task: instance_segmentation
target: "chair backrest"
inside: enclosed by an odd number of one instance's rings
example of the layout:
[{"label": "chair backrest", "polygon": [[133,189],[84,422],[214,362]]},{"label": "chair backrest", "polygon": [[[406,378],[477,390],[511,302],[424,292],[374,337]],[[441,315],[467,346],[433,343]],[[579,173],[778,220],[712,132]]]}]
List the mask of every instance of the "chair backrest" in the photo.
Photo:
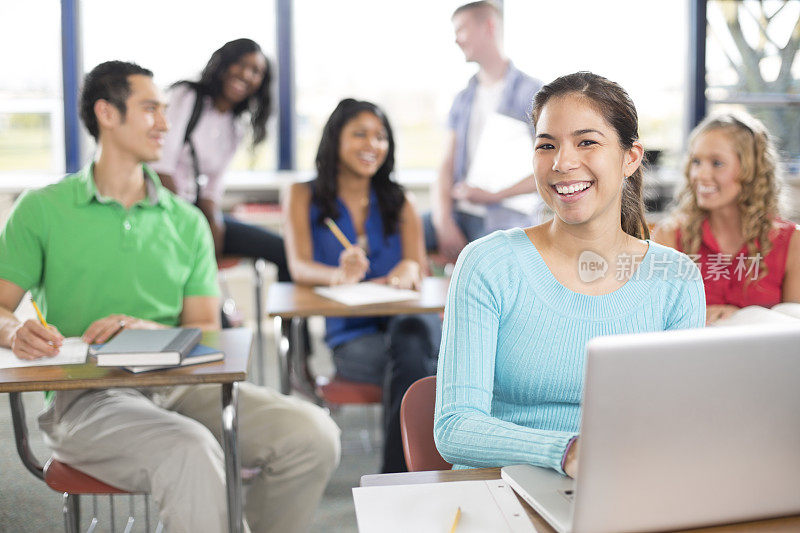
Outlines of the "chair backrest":
[{"label": "chair backrest", "polygon": [[408,469],[410,471],[449,470],[452,465],[444,460],[435,446],[433,432],[436,383],[436,376],[431,376],[421,379],[412,384],[406,392],[402,400],[400,414],[401,431],[404,453]]}]

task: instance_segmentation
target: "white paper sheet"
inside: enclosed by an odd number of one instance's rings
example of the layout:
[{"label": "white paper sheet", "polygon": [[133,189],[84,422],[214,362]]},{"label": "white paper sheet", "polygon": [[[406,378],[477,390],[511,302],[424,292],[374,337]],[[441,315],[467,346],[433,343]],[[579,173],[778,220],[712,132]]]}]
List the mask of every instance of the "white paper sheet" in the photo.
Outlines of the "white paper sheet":
[{"label": "white paper sheet", "polygon": [[[466,183],[471,186],[481,188],[491,192],[496,192],[515,184],[533,173],[532,161],[534,149],[531,131],[526,123],[496,112],[488,116],[480,136],[475,153],[469,167]],[[501,202],[503,206],[530,215],[537,213],[541,205],[541,201],[537,194],[526,194],[506,199]],[[476,208],[485,210],[485,206],[477,206],[461,201],[458,208],[475,214]]]},{"label": "white paper sheet", "polygon": [[327,287],[317,287],[313,290],[322,296],[349,306],[355,306],[397,302],[417,299],[421,296],[417,291],[398,289],[384,284],[369,282],[364,282],[356,284]]},{"label": "white paper sheet", "polygon": [[76,364],[83,364],[86,360],[88,349],[88,345],[77,337],[72,337],[65,339],[60,351],[55,357],[45,357],[33,360],[25,360],[17,358],[10,349],[0,348],[0,369],[10,368],[14,368]]},{"label": "white paper sheet", "polygon": [[770,309],[758,306],[749,306],[740,309],[728,317],[711,324],[714,326],[734,326],[758,324],[795,324],[800,328],[800,304],[792,303],[781,303]]},{"label": "white paper sheet", "polygon": [[456,529],[457,533],[534,533],[535,529],[519,501],[504,480],[471,481],[353,488],[353,494],[360,533],[445,533],[450,531],[457,507],[461,507],[461,518]]}]

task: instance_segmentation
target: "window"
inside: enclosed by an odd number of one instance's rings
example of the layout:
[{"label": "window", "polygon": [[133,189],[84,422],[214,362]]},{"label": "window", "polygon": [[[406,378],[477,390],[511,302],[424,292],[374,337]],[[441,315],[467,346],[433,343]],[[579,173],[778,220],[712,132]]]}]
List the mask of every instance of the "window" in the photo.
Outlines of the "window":
[{"label": "window", "polygon": [[682,155],[684,138],[688,9],[685,2],[649,0],[610,0],[599,2],[592,0],[572,0],[568,2],[549,2],[545,10],[542,3],[519,0],[505,0],[505,36],[506,52],[520,69],[546,83],[561,75],[583,70],[588,70],[617,82],[628,92],[636,105],[640,123],[640,136],[646,149],[664,151],[664,158],[670,166],[677,165]]},{"label": "window", "polygon": [[[0,172],[35,171],[53,173],[64,172],[63,112],[62,106],[60,9],[58,0],[30,0],[26,2],[3,2],[0,6],[0,59],[0,128]],[[20,23],[24,21],[35,21],[35,23]]]},{"label": "window", "polygon": [[[253,0],[230,0],[217,6],[194,1],[139,0],[133,3],[126,3],[123,11],[118,3],[101,0],[83,0],[81,6],[84,67],[87,71],[102,61],[117,59],[134,61],[153,71],[156,83],[165,88],[180,79],[196,79],[213,52],[227,41],[242,37],[248,37],[258,42],[271,62],[275,73],[275,7],[273,1]],[[267,140],[252,155],[249,149],[250,141],[246,138],[235,157],[232,166],[233,170],[272,170],[276,167],[275,128],[271,123]]]},{"label": "window", "polygon": [[372,0],[339,0],[335,2],[294,2],[296,57],[297,167],[312,170],[322,128],[339,100],[348,97],[372,101],[385,110],[395,133],[397,168],[435,168],[440,164],[443,154],[447,115],[454,96],[464,86],[475,68],[465,64],[463,56],[455,44],[450,16],[462,1],[407,0],[400,2],[376,2]]},{"label": "window", "polygon": [[707,96],[710,112],[732,109],[744,110],[759,118],[774,136],[784,159],[788,161],[793,172],[800,173],[800,62],[795,61],[800,41],[797,29],[800,24],[800,0],[728,1],[711,0],[707,6],[708,29],[706,57],[707,75]]}]

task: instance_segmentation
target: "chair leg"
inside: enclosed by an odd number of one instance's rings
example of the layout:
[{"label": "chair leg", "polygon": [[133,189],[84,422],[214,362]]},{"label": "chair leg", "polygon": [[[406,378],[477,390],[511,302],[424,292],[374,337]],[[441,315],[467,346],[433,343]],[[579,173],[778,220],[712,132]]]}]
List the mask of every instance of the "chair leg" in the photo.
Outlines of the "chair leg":
[{"label": "chair leg", "polygon": [[87,533],[93,533],[97,527],[99,522],[98,518],[98,514],[97,495],[92,494],[92,517],[88,530],[87,528]]},{"label": "chair leg", "polygon": [[124,533],[130,533],[132,532],[135,520],[134,516],[135,514],[135,502],[134,497],[132,493],[129,497],[129,510],[128,517],[124,531]]},{"label": "chair leg", "polygon": [[115,533],[116,529],[115,528],[115,514],[114,499],[113,495],[109,495],[110,520],[109,526],[111,533]]},{"label": "chair leg", "polygon": [[149,499],[149,495],[145,494],[144,497],[145,522],[145,531],[150,532],[150,512]]},{"label": "chair leg", "polygon": [[65,531],[68,533],[78,533],[80,525],[79,496],[67,493],[63,493],[63,500],[62,511],[64,518]]}]

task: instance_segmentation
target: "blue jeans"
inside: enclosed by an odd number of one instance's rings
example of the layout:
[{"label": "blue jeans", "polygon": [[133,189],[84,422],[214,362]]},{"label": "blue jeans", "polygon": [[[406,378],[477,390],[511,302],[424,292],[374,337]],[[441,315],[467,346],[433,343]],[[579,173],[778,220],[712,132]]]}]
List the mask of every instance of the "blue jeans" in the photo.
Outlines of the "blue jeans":
[{"label": "blue jeans", "polygon": [[337,377],[353,381],[371,383],[383,386],[384,406],[384,444],[382,473],[407,471],[400,432],[400,404],[405,391],[418,379],[435,374],[442,329],[442,324],[437,314],[400,315],[388,319],[385,331],[362,336],[332,348]]}]

